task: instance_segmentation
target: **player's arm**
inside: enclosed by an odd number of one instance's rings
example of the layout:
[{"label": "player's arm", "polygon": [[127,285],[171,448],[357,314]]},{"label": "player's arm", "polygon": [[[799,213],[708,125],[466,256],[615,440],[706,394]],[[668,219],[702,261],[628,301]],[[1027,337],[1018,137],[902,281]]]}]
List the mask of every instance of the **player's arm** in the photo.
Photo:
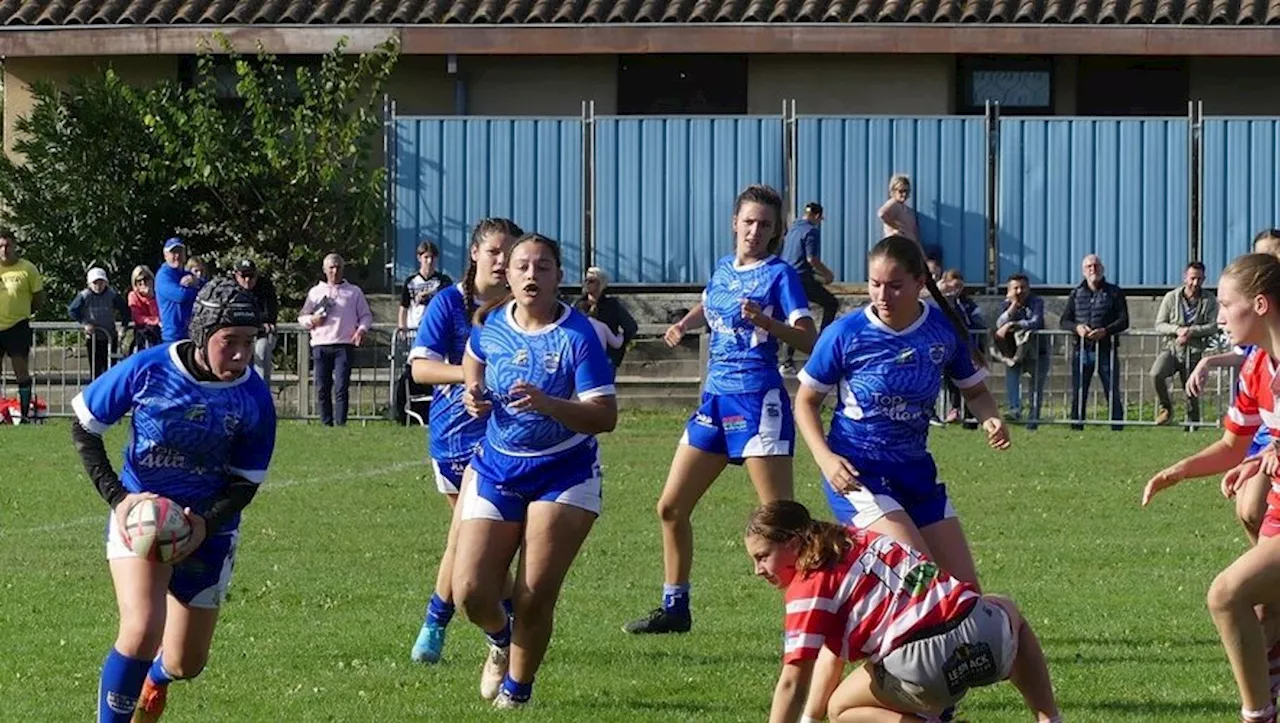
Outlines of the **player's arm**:
[{"label": "player's arm", "polygon": [[235,474],[230,474],[227,485],[209,505],[201,516],[205,521],[206,535],[216,534],[220,528],[251,503],[260,485],[242,476]]},{"label": "player's arm", "polygon": [[781,310],[786,317],[786,322],[781,322],[762,312],[758,305],[749,300],[743,302],[742,311],[744,318],[763,330],[791,346],[811,354],[818,335],[809,308],[809,303],[798,275],[790,266],[783,266],[784,270],[773,289],[767,303]]},{"label": "player's arm", "polygon": [[102,437],[86,429],[78,419],[71,422],[71,438],[88,476],[101,497],[113,509],[128,496],[128,492],[111,465]]},{"label": "player's arm", "polygon": [[429,302],[419,325],[415,339],[408,355],[412,378],[416,384],[430,385],[466,384],[463,366],[447,363],[445,354],[453,337],[449,311],[444,303],[446,297],[438,295]]},{"label": "player's arm", "polygon": [[794,723],[799,720],[803,710],[803,705],[807,696],[814,665],[814,659],[804,659],[784,664],[775,687],[770,714],[770,723]]},{"label": "player's arm", "polygon": [[1147,505],[1156,493],[1173,486],[1184,480],[1222,474],[1234,468],[1244,460],[1256,428],[1232,428],[1225,431],[1222,438],[1198,452],[1177,462],[1161,471],[1149,480],[1143,492],[1142,505]]}]

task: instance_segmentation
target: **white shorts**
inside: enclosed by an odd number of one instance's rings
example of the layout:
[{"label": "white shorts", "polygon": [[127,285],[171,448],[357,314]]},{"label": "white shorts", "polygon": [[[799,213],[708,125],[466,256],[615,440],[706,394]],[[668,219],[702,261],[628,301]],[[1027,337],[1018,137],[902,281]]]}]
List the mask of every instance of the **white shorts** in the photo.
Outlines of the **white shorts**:
[{"label": "white shorts", "polygon": [[460,493],[463,478],[470,461],[466,459],[440,461],[432,458],[431,463],[438,491],[443,494],[456,495]]},{"label": "white shorts", "polygon": [[[196,551],[175,566],[168,587],[169,593],[180,602],[192,608],[218,609],[224,600],[231,581],[238,538],[238,530],[230,530],[207,538]],[[106,555],[108,560],[123,559],[137,556],[125,543],[114,514],[109,514],[106,531]]]}]

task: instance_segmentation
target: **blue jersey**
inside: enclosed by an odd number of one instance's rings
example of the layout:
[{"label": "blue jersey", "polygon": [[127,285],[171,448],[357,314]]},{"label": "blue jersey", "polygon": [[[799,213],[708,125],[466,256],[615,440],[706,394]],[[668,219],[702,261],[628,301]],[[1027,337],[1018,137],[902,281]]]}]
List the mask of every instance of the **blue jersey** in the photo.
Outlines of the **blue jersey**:
[{"label": "blue jersey", "polygon": [[[439,291],[429,303],[420,322],[416,338],[408,359],[422,358],[461,365],[467,342],[471,333],[469,318],[474,308],[467,309],[461,285],[453,285]],[[469,459],[476,445],[485,437],[485,420],[470,416],[462,402],[463,385],[435,385],[429,412],[430,456],[437,461]]]},{"label": "blue jersey", "polygon": [[[264,479],[275,446],[276,416],[273,399],[264,381],[251,369],[232,382],[201,382],[192,377],[179,358],[176,344],[165,344],[132,355],[95,380],[73,400],[73,408],[82,427],[98,436],[132,410],[132,433],[124,449],[124,464],[119,478],[129,493],[152,492],[200,512],[227,486],[228,475],[237,475],[259,485]],[[223,529],[234,529],[238,524],[238,516]]]},{"label": "blue jersey", "polygon": [[845,456],[882,461],[912,461],[927,456],[927,434],[944,373],[960,388],[968,388],[984,380],[986,371],[976,366],[969,351],[944,314],[933,305],[921,304],[921,314],[915,323],[900,332],[892,330],[876,316],[871,306],[837,320],[820,338],[799,377],[803,384],[822,392],[838,387],[838,398],[827,441],[834,452]]},{"label": "blue jersey", "polygon": [[181,286],[181,280],[186,276],[191,275],[190,272],[164,264],[156,272],[155,292],[160,313],[162,341],[171,342],[189,338],[189,325],[195,300],[202,283],[198,281],[188,286]]},{"label": "blue jersey", "polygon": [[729,255],[719,261],[702,296],[706,325],[711,335],[705,392],[712,394],[737,394],[763,391],[781,386],[782,379],[777,367],[778,342],[774,337],[745,319],[741,313],[742,299],[751,299],[768,315],[779,322],[793,323],[799,318],[811,316],[802,283],[794,268],[774,255],[742,267],[735,266],[735,256]]},{"label": "blue jersey", "polygon": [[555,454],[572,448],[587,439],[587,435],[570,430],[556,420],[537,412],[511,410],[507,406],[518,398],[509,391],[519,381],[526,381],[552,397],[583,400],[615,394],[613,369],[592,325],[583,314],[563,304],[557,322],[534,332],[521,331],[514,319],[515,302],[510,302],[490,313],[485,324],[472,329],[466,352],[486,364],[484,384],[493,406],[486,432],[486,442],[501,453],[518,456],[539,456]]}]

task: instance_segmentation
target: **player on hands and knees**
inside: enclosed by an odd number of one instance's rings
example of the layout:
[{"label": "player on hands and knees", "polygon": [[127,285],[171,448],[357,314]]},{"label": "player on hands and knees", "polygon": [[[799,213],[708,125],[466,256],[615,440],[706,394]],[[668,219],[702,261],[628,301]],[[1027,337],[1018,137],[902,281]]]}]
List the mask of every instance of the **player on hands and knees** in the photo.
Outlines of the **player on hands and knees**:
[{"label": "player on hands and knees", "polygon": [[[978,587],[978,578],[972,554],[927,445],[929,424],[945,373],[960,388],[968,406],[986,432],[989,445],[1000,450],[1009,447],[1009,439],[996,402],[985,385],[986,371],[976,364],[968,342],[968,331],[951,304],[941,298],[936,306],[919,300],[930,278],[920,245],[906,237],[892,236],[882,240],[868,253],[870,305],[839,320],[821,337],[799,376],[801,384],[796,396],[796,423],[823,474],[823,488],[835,517],[842,523],[888,535],[934,559],[949,575]],[[825,693],[836,685],[843,666],[834,656],[823,655],[809,713],[825,709]],[[821,418],[822,401],[832,389],[838,395],[829,433],[824,435]]]},{"label": "player on hands and knees", "polygon": [[[157,720],[164,708],[169,682],[198,676],[207,662],[220,607],[230,580],[241,515],[265,477],[274,448],[276,419],[273,399],[264,382],[251,368],[254,341],[261,323],[255,300],[230,279],[216,279],[199,291],[190,323],[190,340],[161,345],[133,355],[107,371],[73,400],[72,436],[90,479],[112,510],[108,518],[106,550],[120,614],[119,632],[100,673],[98,723]],[[170,563],[157,562],[135,554],[121,527],[134,503],[160,495],[182,505],[192,532]],[[100,435],[130,411],[132,433],[125,449],[121,475],[115,473]]]},{"label": "player on hands and knees", "polygon": [[[464,378],[462,360],[471,329],[471,319],[479,305],[506,294],[506,254],[514,239],[524,233],[511,220],[499,218],[485,218],[472,231],[467,268],[462,282],[439,291],[429,304],[420,323],[409,357],[415,383],[433,386],[433,397],[429,414],[429,451],[437,486],[454,511],[432,596],[426,608],[423,623],[411,652],[411,658],[417,662],[434,663],[441,659],[448,625],[455,612],[452,585],[453,564],[458,522],[457,499],[465,483],[464,473],[474,451],[484,437],[486,420],[470,416],[462,402]],[[513,612],[509,592],[502,604],[509,616]]]},{"label": "player on hands and knees", "polygon": [[1274,437],[1280,430],[1274,382],[1280,351],[1280,260],[1270,254],[1250,254],[1236,259],[1223,271],[1218,288],[1219,323],[1225,327],[1233,345],[1256,347],[1243,364],[1236,400],[1223,421],[1224,437],[1200,452],[1161,471],[1145,485],[1142,501],[1145,507],[1157,493],[1184,480],[1231,471],[1222,479],[1222,492],[1229,497],[1261,471],[1271,482],[1257,543],[1217,576],[1208,592],[1208,607],[1226,651],[1242,701],[1241,718],[1247,723],[1275,723],[1277,682],[1268,675],[1280,660],[1276,646],[1280,638],[1280,617],[1275,612],[1280,607],[1280,484],[1275,479],[1280,467],[1273,451],[1245,460],[1250,443],[1260,426],[1267,425]]},{"label": "player on hands and knees", "polygon": [[[499,708],[516,708],[528,702],[552,633],[554,611],[563,580],[601,509],[601,470],[596,436],[614,430],[617,420],[613,370],[589,320],[579,312],[558,301],[556,292],[563,276],[559,247],[553,241],[537,234],[525,234],[510,249],[506,278],[513,295],[486,304],[477,312],[463,364],[467,387],[462,400],[472,415],[488,418],[485,436],[470,465],[473,476],[462,492],[453,573],[453,594],[469,619],[484,631],[491,648],[481,674],[481,695]],[[504,578],[518,549],[521,555],[515,585],[515,626],[499,605]]]},{"label": "player on hands and knees", "polygon": [[783,667],[773,695],[770,723],[792,723],[800,718],[820,650],[851,662],[864,658],[869,661],[837,687],[824,711],[803,720],[829,719],[835,723],[914,723],[933,719],[960,701],[969,690],[1010,678],[1039,722],[1061,723],[1045,659],[1037,638],[1011,599],[980,593],[975,585],[955,579],[914,548],[886,535],[813,520],[804,506],[794,501],[777,501],[758,507],[749,519],[744,542],[756,574],[785,592],[785,625]]},{"label": "player on hands and knees", "polygon": [[686,331],[705,321],[710,333],[710,355],[701,404],[689,420],[675,452],[657,510],[662,525],[664,576],[662,605],[645,616],[624,625],[624,631],[635,634],[686,632],[691,629],[690,580],[693,555],[692,513],[696,505],[728,464],[745,465],[760,502],[794,497],[793,462],[795,434],[790,399],[778,369],[779,341],[809,353],[817,336],[801,280],[792,266],[776,256],[782,233],[782,199],[768,186],[750,186],[737,197],[732,223],[736,250],[718,261],[700,303],[666,333],[667,344],[677,345]]}]

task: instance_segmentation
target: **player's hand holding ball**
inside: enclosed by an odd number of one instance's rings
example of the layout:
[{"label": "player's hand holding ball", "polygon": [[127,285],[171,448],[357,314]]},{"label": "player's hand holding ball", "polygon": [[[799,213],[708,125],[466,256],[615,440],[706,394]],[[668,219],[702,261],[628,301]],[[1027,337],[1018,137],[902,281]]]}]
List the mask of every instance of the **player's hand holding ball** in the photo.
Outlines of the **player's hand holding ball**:
[{"label": "player's hand holding ball", "polygon": [[1001,418],[992,418],[986,419],[983,423],[984,430],[987,434],[989,447],[1000,450],[1008,449],[1011,445],[1010,435],[1007,427]]},{"label": "player's hand holding ball", "polygon": [[834,453],[830,453],[822,458],[819,465],[825,478],[840,492],[844,494],[862,489],[861,485],[858,480],[858,472],[848,460],[841,456]]}]

